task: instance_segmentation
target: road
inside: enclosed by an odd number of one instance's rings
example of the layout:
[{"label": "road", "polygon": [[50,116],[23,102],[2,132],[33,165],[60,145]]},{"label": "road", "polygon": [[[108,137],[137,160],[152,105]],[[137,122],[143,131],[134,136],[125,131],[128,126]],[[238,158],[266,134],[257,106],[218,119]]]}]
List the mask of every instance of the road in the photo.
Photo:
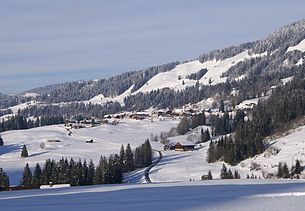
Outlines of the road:
[{"label": "road", "polygon": [[145,179],[147,183],[152,183],[149,176],[150,170],[156,165],[160,162],[163,156],[161,151],[157,151],[159,154],[159,156],[157,160],[153,162],[150,166],[145,169],[144,174]]}]

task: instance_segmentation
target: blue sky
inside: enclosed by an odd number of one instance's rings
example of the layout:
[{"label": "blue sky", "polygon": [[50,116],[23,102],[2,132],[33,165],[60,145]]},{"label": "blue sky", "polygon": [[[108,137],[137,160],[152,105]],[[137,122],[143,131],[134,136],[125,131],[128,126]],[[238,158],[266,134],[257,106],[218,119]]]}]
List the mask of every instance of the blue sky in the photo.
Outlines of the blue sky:
[{"label": "blue sky", "polygon": [[197,58],[200,54],[211,50],[258,39],[266,36],[279,27],[304,18],[305,10],[305,1],[301,0],[237,0],[233,1],[223,0],[92,0],[28,0],[24,1],[16,0],[0,1],[0,93],[16,93],[39,86],[73,80],[104,78],[123,72],[135,70],[154,65],[175,61]]}]

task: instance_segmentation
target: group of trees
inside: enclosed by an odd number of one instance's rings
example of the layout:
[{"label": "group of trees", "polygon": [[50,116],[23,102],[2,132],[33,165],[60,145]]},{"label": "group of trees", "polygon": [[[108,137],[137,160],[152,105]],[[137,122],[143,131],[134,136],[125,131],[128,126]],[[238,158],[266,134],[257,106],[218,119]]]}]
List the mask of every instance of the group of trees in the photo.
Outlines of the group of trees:
[{"label": "group of trees", "polygon": [[209,141],[211,138],[211,136],[208,128],[207,130],[206,128],[205,132],[202,128],[201,130],[201,140],[199,140],[203,143]]},{"label": "group of trees", "polygon": [[221,170],[220,177],[222,179],[239,179],[241,178],[239,173],[236,169],[233,174],[231,170],[232,169],[227,169],[226,165],[224,163]]},{"label": "group of trees", "polygon": [[296,160],[296,161],[295,165],[292,166],[290,172],[286,163],[279,162],[278,167],[277,177],[280,178],[290,178],[296,176],[298,179],[299,177],[299,176],[304,169],[301,165],[299,160]]},{"label": "group of trees", "polygon": [[96,168],[91,159],[88,165],[86,160],[76,162],[72,159],[63,158],[57,162],[54,160],[47,159],[43,166],[43,168],[37,163],[33,173],[32,172],[29,165],[27,163],[24,169],[20,185],[28,187],[28,186],[48,184],[51,182],[53,184],[60,184],[67,183],[73,186],[100,184],[114,184],[121,183],[123,178],[123,173],[132,171],[138,168],[148,167],[152,162],[152,150],[149,142],[147,139],[141,146],[137,147],[133,154],[129,144],[127,144],[126,149],[122,146],[119,154],[110,155],[108,159],[102,155]]},{"label": "group of trees", "polygon": [[217,141],[211,141],[209,145],[207,161],[210,163],[215,162],[221,159],[230,164],[235,164],[233,163],[232,163],[234,158],[233,157],[232,148],[231,150],[232,143],[233,141],[231,137],[223,136]]},{"label": "group of trees", "polygon": [[[20,185],[28,187],[33,186],[46,184],[45,185],[52,183],[53,184],[71,184],[72,186],[85,185],[90,185],[94,184],[94,178],[98,178],[100,172],[98,166],[96,170],[93,163],[90,159],[89,165],[87,165],[86,160],[83,163],[80,159],[77,163],[71,158],[69,162],[67,158],[66,159],[62,158],[58,163],[54,160],[47,159],[44,164],[43,168],[37,163],[34,170],[33,175],[28,163],[25,165],[23,173],[22,178],[20,182]],[[101,157],[101,162],[106,158]],[[97,180],[95,184],[99,184]]]},{"label": "group of trees", "polygon": [[189,131],[191,127],[191,129],[193,129],[199,126],[207,124],[206,123],[206,118],[204,112],[201,112],[193,115],[188,119],[186,116],[182,117],[182,118],[177,126],[177,132],[179,135],[183,135]]},{"label": "group of trees", "polygon": [[199,72],[193,73],[191,74],[186,76],[187,79],[196,80],[200,80],[208,71],[209,70],[205,68],[198,71]]},{"label": "group of trees", "polygon": [[42,126],[58,124],[62,124],[64,123],[64,119],[63,116],[56,116],[50,115],[38,117],[34,120],[26,118],[26,116],[21,115],[17,114],[19,115],[9,117],[7,120],[0,122],[0,132],[11,130],[29,129],[32,128]]},{"label": "group of trees", "polygon": [[134,159],[135,167],[137,168],[141,168],[146,167],[152,164],[152,149],[149,140],[147,139],[143,144],[135,149],[134,155],[135,155]]}]

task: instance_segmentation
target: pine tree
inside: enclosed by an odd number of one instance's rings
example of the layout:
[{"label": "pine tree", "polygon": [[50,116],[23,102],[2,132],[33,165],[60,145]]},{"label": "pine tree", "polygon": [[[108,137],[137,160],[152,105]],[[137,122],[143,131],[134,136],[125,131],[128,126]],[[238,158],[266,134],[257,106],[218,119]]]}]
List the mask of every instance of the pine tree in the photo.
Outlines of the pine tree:
[{"label": "pine tree", "polygon": [[227,169],[224,163],[222,166],[220,177],[222,179],[227,179]]},{"label": "pine tree", "polygon": [[207,156],[208,163],[211,163],[216,161],[217,160],[216,155],[214,143],[213,141],[210,141],[208,152],[208,158]]},{"label": "pine tree", "polygon": [[133,154],[131,150],[130,144],[127,144],[126,150],[125,153],[125,167],[126,171],[128,171],[129,172],[134,170],[135,168],[133,156]]},{"label": "pine tree", "polygon": [[283,178],[289,178],[290,177],[289,170],[286,163],[284,163],[283,168]]},{"label": "pine tree", "polygon": [[26,146],[27,145],[23,145],[22,152],[21,153],[21,157],[28,157],[29,156],[28,153]]},{"label": "pine tree", "polygon": [[142,153],[143,155],[141,148],[142,147],[137,147],[135,150],[134,155],[134,159],[135,167],[138,168],[143,168],[145,166],[144,163]]},{"label": "pine tree", "polygon": [[231,170],[232,169],[229,169],[227,174],[226,179],[233,179],[233,174]]},{"label": "pine tree", "polygon": [[234,179],[240,179],[240,175],[236,169],[234,172]]},{"label": "pine tree", "polygon": [[69,178],[67,177],[71,176],[69,174],[69,163],[67,159],[66,157],[66,159],[62,158],[58,163],[57,165],[58,171],[58,183],[62,184],[69,183]]},{"label": "pine tree", "polygon": [[283,167],[281,162],[279,162],[278,167],[277,177],[280,178],[284,177],[283,176]]},{"label": "pine tree", "polygon": [[43,184],[50,184],[48,183],[52,182],[52,164],[50,159],[47,159],[45,162],[43,169]]},{"label": "pine tree", "polygon": [[0,146],[3,146],[4,144],[4,142],[1,136],[1,133],[0,136]]},{"label": "pine tree", "polygon": [[295,166],[295,174],[301,174],[302,170],[303,172],[303,167],[301,165],[299,160],[297,158]]},{"label": "pine tree", "polygon": [[24,169],[21,182],[20,182],[22,186],[24,186],[28,187],[32,185],[32,175],[31,171],[29,167],[29,164],[27,163]]},{"label": "pine tree", "polygon": [[42,183],[42,171],[40,166],[39,163],[37,163],[34,171],[33,178],[33,185],[41,185]]},{"label": "pine tree", "polygon": [[117,153],[116,155],[115,153],[113,162],[114,174],[114,180],[113,180],[115,184],[121,183],[122,181],[123,176],[123,172],[120,164],[120,157]]},{"label": "pine tree", "polygon": [[88,185],[88,180],[89,166],[88,168],[87,163],[85,159],[84,162],[82,166],[81,176],[81,180],[80,185]]},{"label": "pine tree", "polygon": [[9,177],[8,176],[1,167],[0,169],[0,187],[9,187],[10,185]]},{"label": "pine tree", "polygon": [[95,167],[92,160],[90,160],[88,169],[87,184],[89,185],[93,185],[94,183]]},{"label": "pine tree", "polygon": [[143,152],[143,158],[145,167],[146,167],[152,164],[152,150],[149,140],[147,139],[144,144],[143,149],[144,147]]},{"label": "pine tree", "polygon": [[212,180],[213,179],[211,171],[209,169],[208,176],[208,180]]},{"label": "pine tree", "polygon": [[124,163],[125,159],[125,152],[124,145],[122,145],[120,151],[120,164],[122,168],[122,171],[125,172],[124,165],[125,167],[125,161]]}]

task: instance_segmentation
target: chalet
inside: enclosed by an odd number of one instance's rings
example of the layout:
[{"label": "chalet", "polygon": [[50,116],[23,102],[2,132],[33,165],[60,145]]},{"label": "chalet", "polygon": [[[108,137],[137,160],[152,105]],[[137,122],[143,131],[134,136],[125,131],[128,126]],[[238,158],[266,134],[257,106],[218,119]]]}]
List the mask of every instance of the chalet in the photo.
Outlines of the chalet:
[{"label": "chalet", "polygon": [[175,146],[175,151],[193,151],[195,147],[195,145],[190,143],[187,143],[177,142]]}]

